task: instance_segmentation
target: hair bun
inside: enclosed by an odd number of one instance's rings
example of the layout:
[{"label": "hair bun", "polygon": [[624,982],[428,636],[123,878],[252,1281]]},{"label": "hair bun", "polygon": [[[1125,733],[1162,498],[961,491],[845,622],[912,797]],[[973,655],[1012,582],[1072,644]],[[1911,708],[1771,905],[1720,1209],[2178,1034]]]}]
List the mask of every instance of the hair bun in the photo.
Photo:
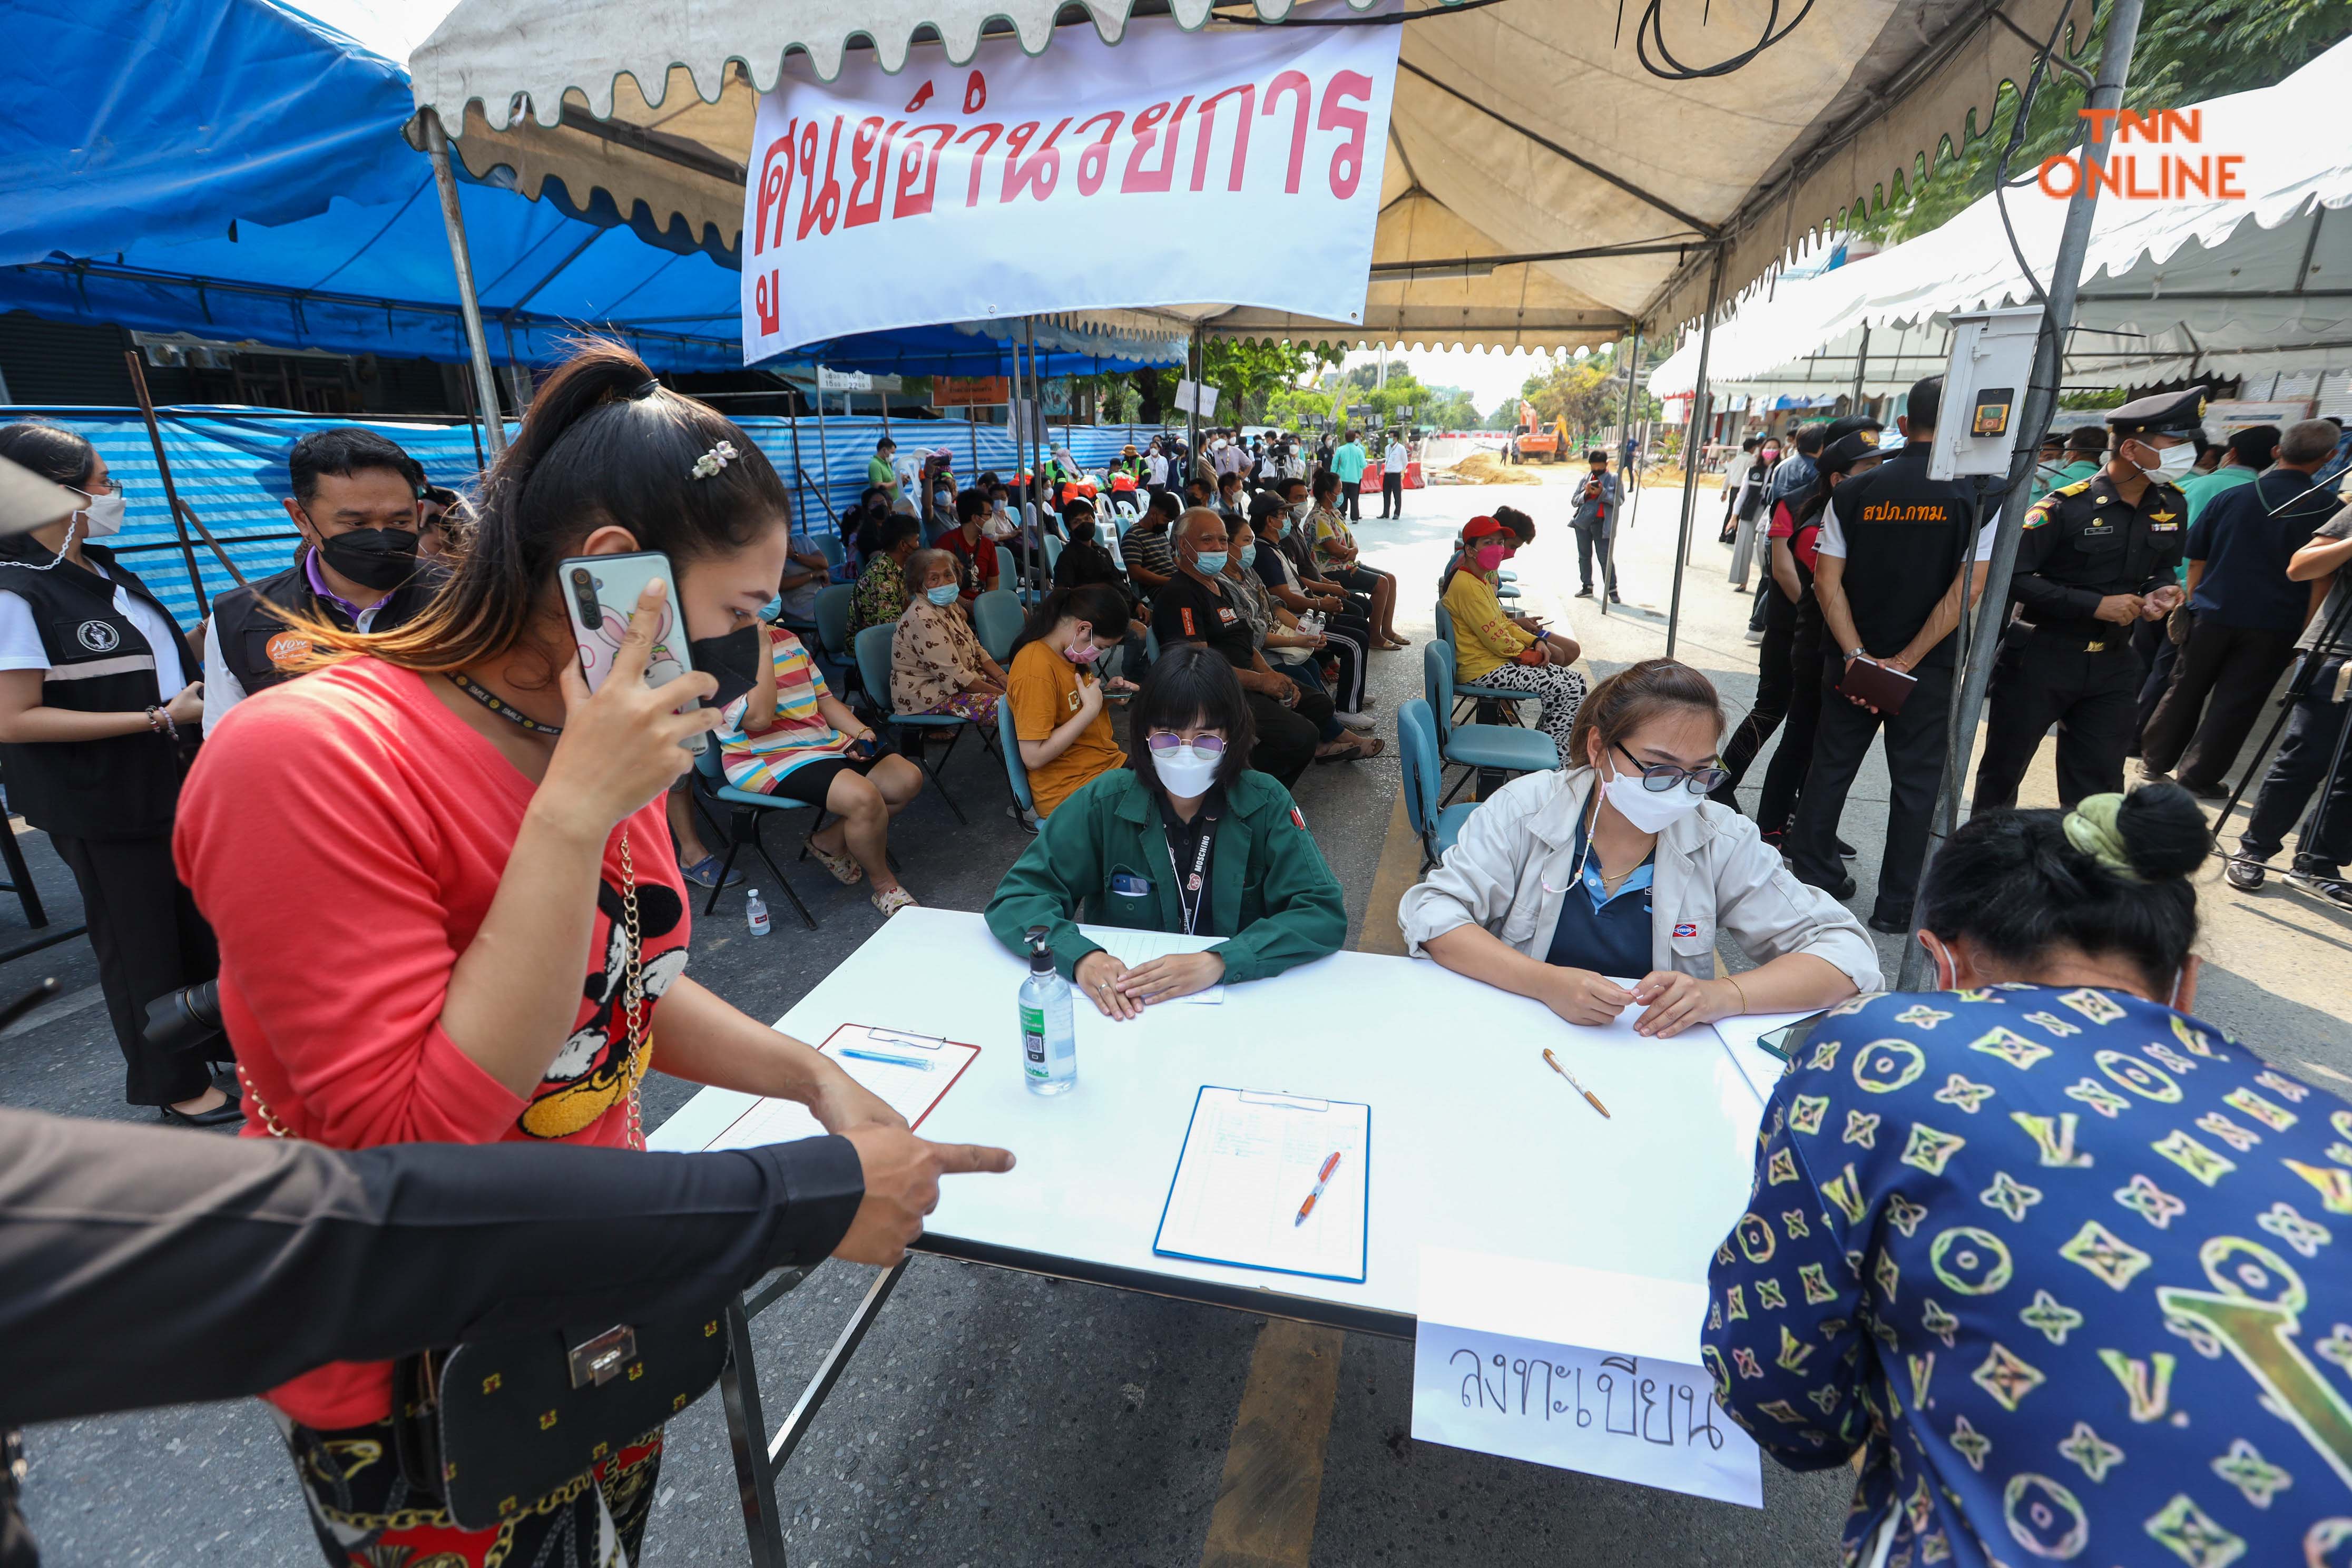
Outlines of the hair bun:
[{"label": "hair bun", "polygon": [[2117,811],[2116,824],[2133,869],[2146,880],[2188,878],[2203,864],[2209,850],[2209,824],[2203,812],[2189,791],[2173,783],[2148,784],[2126,795]]}]

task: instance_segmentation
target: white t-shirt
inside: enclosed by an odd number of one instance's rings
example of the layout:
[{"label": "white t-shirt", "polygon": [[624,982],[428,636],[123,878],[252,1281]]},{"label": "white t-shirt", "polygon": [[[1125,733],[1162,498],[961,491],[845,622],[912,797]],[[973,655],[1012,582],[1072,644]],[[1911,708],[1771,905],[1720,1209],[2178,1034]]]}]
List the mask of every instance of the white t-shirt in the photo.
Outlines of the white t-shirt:
[{"label": "white t-shirt", "polygon": [[[141,632],[153,652],[160,701],[167,702],[188,684],[178,654],[178,644],[167,621],[152,606],[118,584],[113,594],[113,608]],[[47,669],[51,668],[27,601],[17,593],[7,590],[7,577],[21,567],[0,570],[0,669]],[[94,560],[89,562],[89,570],[111,580]]]},{"label": "white t-shirt", "polygon": [[1387,447],[1384,456],[1384,473],[1402,473],[1408,464],[1409,457],[1405,445],[1401,441],[1391,441]]},{"label": "white t-shirt", "polygon": [[1168,480],[1168,458],[1160,453],[1153,452],[1147,459],[1147,472],[1150,484],[1155,488],[1164,487]]},{"label": "white t-shirt", "polygon": [[[1817,542],[1818,555],[1845,559],[1848,552],[1833,500],[1824,510],[1822,521]],[[1973,555],[1975,562],[1989,561],[1999,521],[1999,511],[1982,525],[1977,536]]]}]

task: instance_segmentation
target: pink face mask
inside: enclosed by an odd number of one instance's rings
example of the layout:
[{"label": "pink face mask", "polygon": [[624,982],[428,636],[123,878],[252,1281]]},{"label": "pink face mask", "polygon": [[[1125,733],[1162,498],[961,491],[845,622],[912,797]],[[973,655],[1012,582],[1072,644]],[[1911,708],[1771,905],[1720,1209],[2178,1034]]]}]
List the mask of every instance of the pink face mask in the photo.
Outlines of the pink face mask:
[{"label": "pink face mask", "polygon": [[1098,658],[1102,651],[1089,641],[1083,640],[1078,644],[1064,650],[1066,658],[1076,664],[1081,666],[1089,666]]},{"label": "pink face mask", "polygon": [[1498,544],[1483,544],[1474,548],[1474,559],[1481,572],[1493,572],[1504,558],[1504,548]]}]

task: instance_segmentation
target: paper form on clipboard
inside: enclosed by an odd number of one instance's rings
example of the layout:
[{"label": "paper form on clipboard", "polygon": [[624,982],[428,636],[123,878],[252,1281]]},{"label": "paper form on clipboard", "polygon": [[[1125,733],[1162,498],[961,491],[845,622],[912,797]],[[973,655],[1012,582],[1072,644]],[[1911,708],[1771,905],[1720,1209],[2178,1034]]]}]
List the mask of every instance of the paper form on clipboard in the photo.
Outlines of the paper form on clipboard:
[{"label": "paper form on clipboard", "polygon": [[[1360,1282],[1365,1279],[1369,1182],[1369,1105],[1301,1096],[1205,1086],[1200,1089],[1153,1247],[1154,1253],[1229,1265]],[[1328,1160],[1339,1156],[1320,1195],[1303,1223],[1297,1216]]]},{"label": "paper form on clipboard", "polygon": [[[837,1028],[818,1048],[917,1128],[980,1054],[980,1047],[905,1031],[851,1024]],[[803,1104],[790,1100],[761,1099],[707,1146],[712,1150],[742,1148],[824,1135],[825,1131]]]}]

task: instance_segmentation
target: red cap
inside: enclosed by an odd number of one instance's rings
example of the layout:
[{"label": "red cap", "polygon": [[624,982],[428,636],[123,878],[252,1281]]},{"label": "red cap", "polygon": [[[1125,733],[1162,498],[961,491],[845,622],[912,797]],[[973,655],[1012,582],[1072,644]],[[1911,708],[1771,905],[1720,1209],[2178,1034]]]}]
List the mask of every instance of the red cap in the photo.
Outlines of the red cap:
[{"label": "red cap", "polygon": [[1468,540],[1506,533],[1507,530],[1492,516],[1481,514],[1471,519],[1462,529],[1462,537]]}]

